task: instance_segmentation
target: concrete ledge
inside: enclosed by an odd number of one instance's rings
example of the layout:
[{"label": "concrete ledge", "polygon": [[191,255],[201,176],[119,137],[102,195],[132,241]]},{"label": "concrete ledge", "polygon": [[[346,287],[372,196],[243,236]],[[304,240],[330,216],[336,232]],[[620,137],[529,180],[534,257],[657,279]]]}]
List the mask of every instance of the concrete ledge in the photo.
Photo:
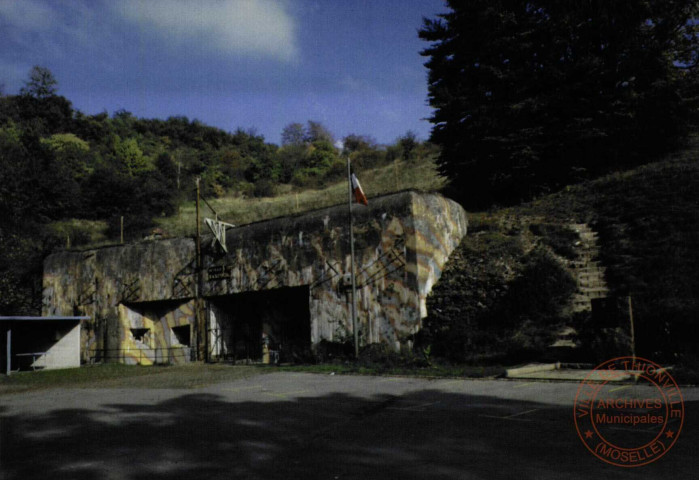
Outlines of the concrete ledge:
[{"label": "concrete ledge", "polygon": [[528,375],[534,373],[547,371],[551,371],[555,370],[560,369],[560,364],[558,361],[557,363],[547,364],[534,364],[508,369],[506,371],[506,378],[516,378],[521,375]]},{"label": "concrete ledge", "polygon": [[[569,364],[559,364],[535,364],[506,370],[506,378],[525,380],[552,381],[571,381],[580,382],[586,380],[589,382],[604,383],[636,383],[643,372],[639,371],[614,371],[615,375],[610,376],[609,372],[594,370],[594,367],[584,368],[588,365],[575,365],[572,369]],[[659,373],[668,372],[672,367],[658,369]]]}]

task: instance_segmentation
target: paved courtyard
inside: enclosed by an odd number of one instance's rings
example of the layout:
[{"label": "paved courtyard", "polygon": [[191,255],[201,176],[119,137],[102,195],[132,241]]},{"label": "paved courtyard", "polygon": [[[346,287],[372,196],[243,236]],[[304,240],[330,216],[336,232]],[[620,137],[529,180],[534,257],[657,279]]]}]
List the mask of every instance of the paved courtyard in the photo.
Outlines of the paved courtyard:
[{"label": "paved courtyard", "polygon": [[[398,479],[559,479],[694,478],[699,468],[698,388],[682,388],[686,410],[684,428],[675,446],[663,457],[649,466],[627,469],[605,464],[586,450],[577,435],[573,419],[573,405],[578,383],[494,380],[431,380],[408,378],[328,375],[279,372],[193,389],[57,389],[0,395],[0,478],[9,480],[42,479],[271,479],[352,479],[375,478]],[[630,390],[649,387],[621,386]]]}]

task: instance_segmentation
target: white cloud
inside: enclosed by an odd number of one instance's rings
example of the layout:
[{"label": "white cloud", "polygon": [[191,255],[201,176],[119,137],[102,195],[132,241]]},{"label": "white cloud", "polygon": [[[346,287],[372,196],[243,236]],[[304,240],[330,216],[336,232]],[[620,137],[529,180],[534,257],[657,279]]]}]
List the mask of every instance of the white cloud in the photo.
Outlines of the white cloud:
[{"label": "white cloud", "polygon": [[0,0],[0,23],[7,25],[22,25],[29,30],[42,30],[50,27],[53,16],[53,12],[50,7],[42,3],[31,0],[20,1],[14,0]]},{"label": "white cloud", "polygon": [[298,56],[296,37],[296,26],[294,20],[285,9],[285,2],[270,0],[210,0],[206,1],[178,0],[128,0],[112,4],[113,8],[126,19],[139,25],[143,28],[153,28],[158,35],[179,47],[195,42],[197,46],[226,53],[243,54],[269,57],[288,62],[295,61]]},{"label": "white cloud", "polygon": [[[92,5],[77,1],[15,0],[0,0],[0,38],[13,47],[14,57],[24,56],[26,61],[44,61],[48,59],[62,61],[64,54],[71,49],[94,45],[98,37],[107,37],[104,29],[96,25],[97,16]],[[7,58],[9,53],[0,51],[0,57]]]},{"label": "white cloud", "polygon": [[364,79],[359,79],[353,76],[348,75],[344,77],[339,80],[339,84],[343,89],[347,89],[351,92],[361,92],[374,90],[374,87],[371,83]]}]

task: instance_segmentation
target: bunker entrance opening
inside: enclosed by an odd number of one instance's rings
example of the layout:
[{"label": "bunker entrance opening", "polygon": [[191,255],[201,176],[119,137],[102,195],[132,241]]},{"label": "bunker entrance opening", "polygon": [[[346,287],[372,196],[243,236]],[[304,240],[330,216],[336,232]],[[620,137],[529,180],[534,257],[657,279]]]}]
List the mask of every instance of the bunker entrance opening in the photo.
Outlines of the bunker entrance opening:
[{"label": "bunker entrance opening", "polygon": [[223,360],[237,362],[246,362],[281,363],[302,361],[310,354],[311,338],[309,300],[309,286],[279,288],[256,292],[247,292],[208,299],[208,322],[209,360]]}]

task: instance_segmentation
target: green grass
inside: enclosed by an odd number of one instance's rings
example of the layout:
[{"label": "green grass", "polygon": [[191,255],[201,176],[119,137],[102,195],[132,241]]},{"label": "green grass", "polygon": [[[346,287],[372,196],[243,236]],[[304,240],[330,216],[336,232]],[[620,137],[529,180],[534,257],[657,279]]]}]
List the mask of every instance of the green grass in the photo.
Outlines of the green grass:
[{"label": "green grass", "polygon": [[49,227],[51,233],[57,237],[65,240],[67,246],[72,246],[78,244],[99,244],[107,241],[106,233],[107,227],[107,222],[103,220],[68,219],[51,223]]},{"label": "green grass", "polygon": [[[295,190],[292,185],[282,184],[275,186],[276,195],[272,197],[256,198],[247,198],[239,196],[234,193],[220,198],[205,198],[219,215],[219,219],[236,225],[242,225],[283,216],[295,215],[313,210],[341,204],[347,201],[347,183],[344,179],[320,189]],[[410,161],[398,160],[389,165],[358,172],[358,176],[369,199],[373,197],[410,189],[421,191],[438,191],[446,185],[446,179],[439,175],[435,162],[436,158],[431,156]],[[107,225],[105,221],[94,221],[71,219],[52,223],[51,228],[55,235],[68,243],[68,236],[72,247],[89,248],[116,244],[118,240],[106,238]],[[177,215],[155,219],[156,224],[164,231],[166,237],[177,237],[194,235],[196,231],[195,216],[196,212],[195,202],[191,201],[180,204]],[[202,202],[202,217],[213,217],[211,210]],[[206,231],[202,221],[202,231]]]},{"label": "green grass", "polygon": [[0,376],[0,394],[55,388],[165,388],[186,389],[197,388],[217,383],[233,381],[267,372],[267,370],[249,366],[237,366],[193,363],[181,366],[130,366],[119,364],[110,364],[91,366],[84,366],[80,368],[13,373],[10,377]]},{"label": "green grass", "polygon": [[453,378],[457,377],[476,378],[492,378],[504,374],[505,369],[499,366],[445,365],[437,365],[423,368],[396,366],[386,366],[378,364],[358,364],[349,362],[340,364],[296,365],[276,367],[280,371],[304,372],[322,374],[346,374],[380,376],[404,376],[428,378]]},{"label": "green grass", "polygon": [[[341,204],[347,201],[347,183],[344,179],[320,189],[295,190],[292,185],[282,184],[275,186],[276,195],[272,197],[256,198],[247,198],[239,196],[234,193],[220,198],[205,198],[219,215],[219,219],[235,225],[245,225],[251,223],[289,215],[296,215],[309,211]],[[369,198],[410,189],[421,191],[438,191],[446,185],[446,179],[438,174],[434,156],[409,161],[397,160],[390,165],[358,172],[362,187]],[[74,219],[51,223],[51,230],[58,238],[65,239],[67,246],[85,248],[92,248],[116,244],[119,240],[106,238],[107,222],[102,220],[95,221]],[[180,237],[196,234],[196,206],[194,201],[181,203],[177,215],[155,219],[156,224],[164,231],[166,237]],[[211,210],[202,202],[202,217],[213,217]]]},{"label": "green grass", "polygon": [[229,382],[273,372],[304,372],[321,374],[394,375],[434,378],[439,377],[454,377],[485,378],[501,375],[504,371],[503,367],[491,366],[487,367],[473,366],[437,366],[422,368],[361,364],[350,362],[342,364],[272,366],[264,365],[240,366],[194,363],[181,366],[130,366],[119,364],[108,364],[69,369],[14,373],[10,377],[0,376],[0,395],[31,391],[60,388],[84,388],[97,389],[120,388],[156,389],[193,389],[224,382]]},{"label": "green grass", "polygon": [[[232,195],[220,198],[206,198],[219,215],[219,219],[237,225],[241,225],[282,216],[294,215],[313,210],[341,204],[347,201],[347,182],[344,180],[330,185],[323,189],[294,191],[287,185],[277,186],[278,195],[266,198],[243,198]],[[363,189],[369,198],[409,189],[424,191],[435,191],[441,189],[446,183],[445,179],[438,174],[434,157],[409,162],[401,161],[379,168],[366,170],[358,173]],[[189,202],[180,207],[178,215],[156,220],[160,227],[170,236],[181,236],[195,234],[195,203]],[[212,212],[202,204],[202,216],[213,216]]]}]

